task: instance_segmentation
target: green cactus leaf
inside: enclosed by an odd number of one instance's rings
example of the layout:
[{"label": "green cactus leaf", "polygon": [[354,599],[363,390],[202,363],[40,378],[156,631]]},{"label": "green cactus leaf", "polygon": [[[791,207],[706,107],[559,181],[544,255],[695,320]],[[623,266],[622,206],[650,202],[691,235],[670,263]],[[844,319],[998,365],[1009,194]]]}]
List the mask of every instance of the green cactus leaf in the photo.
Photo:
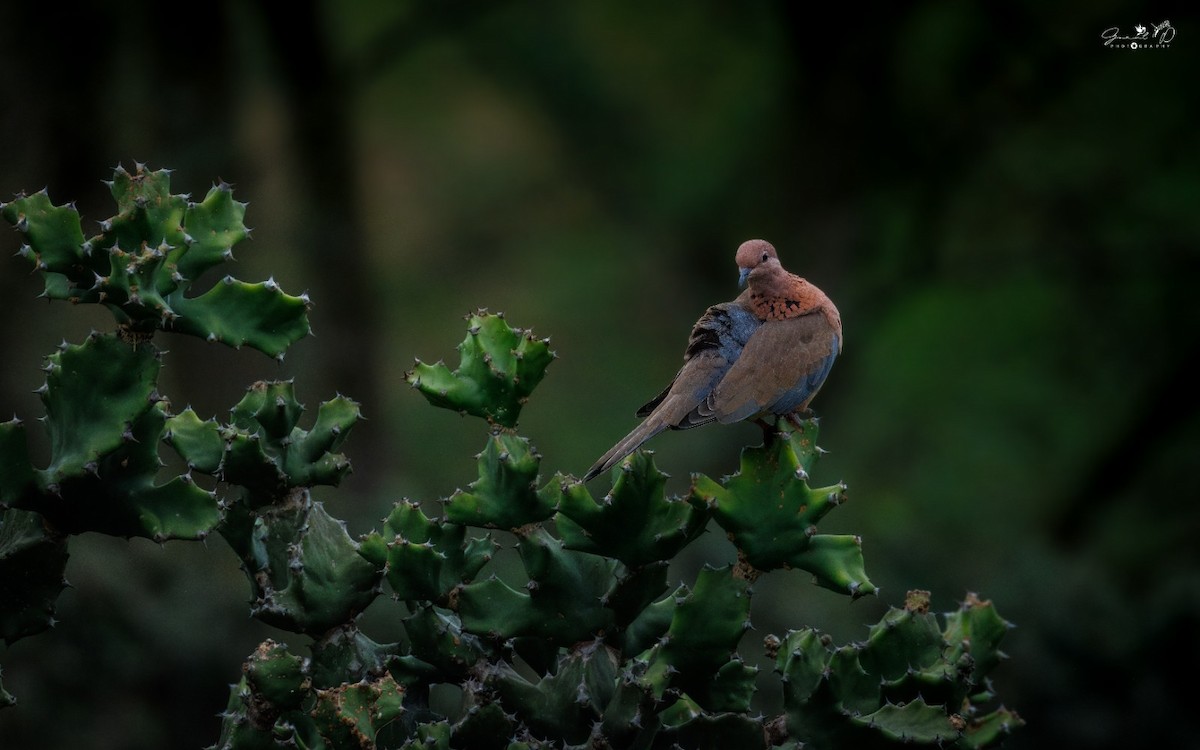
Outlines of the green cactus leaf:
[{"label": "green cactus leaf", "polygon": [[537,737],[560,738],[568,744],[585,743],[591,735],[593,724],[599,721],[605,708],[612,697],[616,682],[616,655],[598,643],[589,643],[566,654],[560,661],[554,673],[542,676],[536,683],[528,681],[509,665],[501,662],[486,677],[486,684],[495,688],[504,707],[515,714]]},{"label": "green cactus leaf", "polygon": [[705,568],[698,575],[693,590],[677,602],[668,631],[662,640],[649,651],[647,669],[640,679],[643,686],[651,690],[656,698],[661,698],[668,688],[680,689],[709,710],[732,710],[726,707],[732,696],[744,693],[730,683],[730,679],[748,680],[745,673],[734,675],[728,672],[718,679],[718,674],[728,663],[749,623],[750,598],[746,580],[731,576],[731,567]]},{"label": "green cactus leaf", "polygon": [[199,296],[186,296],[192,284],[206,270],[232,257],[231,246],[245,237],[244,205],[233,201],[227,184],[214,187],[202,203],[189,204],[185,197],[171,194],[168,170],[149,171],[139,164],[133,174],[118,166],[110,187],[118,206],[118,214],[101,223],[101,234],[84,241],[77,210],[70,206],[54,207],[44,191],[3,205],[0,213],[24,233],[28,244],[21,252],[45,277],[45,297],[106,305],[122,326],[142,334],[160,330],[180,332],[235,346],[247,345],[278,357],[290,344],[309,333],[307,298],[285,295],[272,280],[252,285],[228,277]]},{"label": "green cactus leaf", "polygon": [[[738,713],[724,713],[712,714],[696,710],[694,705],[681,700],[664,713],[664,729],[656,740],[656,746],[696,748],[700,750],[723,750],[736,747],[740,750],[753,750],[767,747],[762,721]],[[686,705],[686,709],[675,711],[673,715],[667,713]]]},{"label": "green cactus leaf", "polygon": [[[668,589],[667,577],[669,565],[667,561],[657,561],[635,569],[618,578],[604,597],[604,605],[614,612],[617,626],[624,629],[640,617],[646,609]],[[655,634],[655,638],[667,629],[670,621],[668,617],[660,632]],[[646,647],[632,652],[637,654]]]},{"label": "green cactus leaf", "polygon": [[304,298],[286,295],[273,280],[249,284],[227,276],[206,292],[196,297],[186,297],[180,292],[169,296],[170,307],[176,314],[165,322],[162,329],[192,335],[238,348],[246,345],[272,356],[279,356],[293,343],[311,332],[307,316],[308,303]]},{"label": "green cactus leaf", "polygon": [[494,554],[496,546],[489,537],[466,541],[466,527],[448,522],[435,522],[427,518],[416,503],[400,502],[385,521],[381,541],[385,542],[383,559],[376,563],[381,566],[386,562],[386,577],[397,598],[404,600],[428,600],[444,604],[449,593],[456,587],[473,579]]},{"label": "green cactus leaf", "polygon": [[798,460],[788,441],[776,440],[768,447],[746,448],[742,454],[741,471],[723,482],[724,486],[702,475],[696,476],[692,489],[692,502],[711,509],[714,518],[730,535],[735,544],[744,551],[749,562],[762,571],[787,566],[798,550],[803,549],[814,532],[816,522],[841,501],[844,488],[840,485],[812,490],[802,478]]},{"label": "green cactus leaf", "polygon": [[226,522],[220,528],[222,535],[241,556],[256,597],[251,613],[266,623],[285,630],[317,636],[353,618],[375,599],[382,571],[358,553],[359,545],[349,537],[343,524],[329,516],[321,503],[310,501],[305,490],[295,490],[287,504],[269,507],[261,516],[249,510],[240,502],[232,507]]},{"label": "green cactus leaf", "polygon": [[816,523],[845,499],[845,486],[840,484],[812,490],[806,482],[807,473],[800,456],[811,464],[817,454],[814,442],[815,428],[802,430],[777,438],[762,446],[743,450],[740,471],[719,483],[700,474],[694,479],[690,500],[695,506],[708,508],[719,525],[725,529],[748,563],[761,571],[785,567],[798,567],[813,573],[819,585],[858,597],[876,590],[866,577],[859,544],[854,537],[816,536]]},{"label": "green cactus leaf", "polygon": [[160,465],[158,446],[164,435],[167,418],[165,403],[155,402],[126,426],[119,445],[97,456],[76,473],[65,473],[62,461],[54,475],[58,480],[47,484],[44,492],[29,507],[41,513],[62,532],[72,534],[90,531],[125,537],[139,536],[162,542],[171,539],[204,539],[222,518],[216,494],[198,487],[187,474],[156,483]]},{"label": "green cactus leaf", "polygon": [[132,175],[120,165],[115,169],[113,179],[109,184],[111,193],[118,206],[118,214],[108,220],[117,241],[126,247],[133,247],[144,242],[151,245],[167,242],[171,244],[182,244],[183,236],[182,224],[187,201],[182,197],[170,194],[170,171],[162,169],[147,173],[143,164],[138,164]]},{"label": "green cactus leaf", "polygon": [[451,728],[454,747],[475,750],[500,750],[506,746],[516,727],[499,703],[491,702],[473,706],[466,711],[460,721]]},{"label": "green cactus leaf", "polygon": [[293,382],[289,381],[259,381],[249,387],[244,397],[231,410],[232,424],[237,427],[252,432],[261,429],[264,436],[274,443],[290,437],[305,407],[295,399]]},{"label": "green cactus leaf", "polygon": [[567,548],[602,554],[617,559],[632,568],[654,561],[670,559],[704,531],[708,516],[706,510],[675,498],[667,499],[664,491],[667,475],[658,470],[648,452],[637,452],[621,469],[609,495],[598,504],[583,484],[556,477],[559,490],[558,513],[555,517],[556,526]]},{"label": "green cactus leaf", "polygon": [[287,646],[268,639],[259,645],[244,666],[248,687],[279,710],[289,710],[298,708],[308,695],[311,685],[307,670],[306,660],[290,653]]},{"label": "green cactus leaf", "polygon": [[946,624],[944,637],[951,650],[947,657],[948,661],[955,661],[964,653],[969,653],[973,662],[974,681],[979,684],[1006,655],[998,648],[1000,641],[1012,626],[999,615],[990,601],[981,600],[974,593],[970,593],[957,611],[945,615]]},{"label": "green cactus leaf", "polygon": [[825,678],[831,655],[824,637],[813,628],[790,632],[779,646],[776,661],[776,669],[783,679],[784,697],[785,705],[792,706],[801,704],[812,696]]},{"label": "green cactus leaf", "polygon": [[47,530],[42,517],[35,513],[9,508],[0,508],[0,638],[8,644],[43,631],[53,626],[56,600],[66,584],[63,574],[68,556],[65,539]]},{"label": "green cactus leaf", "polygon": [[886,681],[894,681],[906,676],[911,671],[926,670],[940,660],[946,644],[935,617],[927,612],[916,612],[905,609],[891,608],[879,623],[872,626],[866,643],[860,653],[860,660],[864,669]]},{"label": "green cactus leaf", "polygon": [[350,431],[362,417],[360,405],[351,399],[340,395],[319,405],[316,419],[312,429],[301,434],[293,435],[294,440],[292,454],[294,460],[302,462],[317,462],[323,460],[326,454],[332,454],[339,449],[348,436]]},{"label": "green cactus leaf", "polygon": [[415,736],[401,746],[403,750],[450,750],[451,727],[446,721],[417,724]]},{"label": "green cactus leaf", "polygon": [[[817,444],[819,432],[819,425],[816,417],[801,421],[798,427],[790,432],[780,432],[777,436],[787,441],[796,456],[801,470],[805,476],[812,472],[817,461],[824,452]],[[789,428],[793,426],[791,422],[787,423]]]},{"label": "green cactus leaf", "polygon": [[250,507],[256,508],[273,503],[288,493],[289,479],[277,462],[278,457],[268,454],[268,445],[259,433],[247,433],[231,427],[222,427],[221,436],[225,443],[225,452],[216,474],[223,482],[246,488],[245,500]]},{"label": "green cactus leaf", "polygon": [[613,611],[604,607],[603,598],[611,584],[616,563],[601,557],[567,550],[543,529],[536,527],[518,531],[518,549],[530,581],[525,592],[517,591],[495,577],[463,586],[458,595],[458,610],[465,630],[490,637],[509,638],[523,636],[546,638],[562,645],[591,638],[597,632],[608,629],[613,624]]},{"label": "green cactus leaf", "polygon": [[[43,190],[31,195],[21,195],[8,203],[0,204],[0,215],[23,232],[28,245],[18,253],[34,263],[35,268],[45,271],[62,279],[65,274],[79,264],[84,256],[83,248],[84,238],[79,213],[72,206],[53,206],[47,191]],[[69,295],[61,297],[47,294],[53,298],[65,299]]]},{"label": "green cactus leaf", "polygon": [[468,335],[459,347],[461,365],[453,372],[441,362],[431,365],[418,362],[406,376],[407,382],[422,393],[431,404],[485,418],[490,422],[508,428],[515,428],[521,409],[555,355],[549,348],[548,339],[537,339],[531,332],[510,327],[502,316],[481,311],[468,317]]},{"label": "green cactus leaf", "polygon": [[43,485],[54,485],[68,477],[82,475],[104,455],[112,452],[126,442],[129,425],[150,409],[160,366],[156,351],[150,346],[132,346],[111,335],[94,334],[79,345],[68,345],[47,358],[47,378],[41,397],[47,412],[46,422],[51,438],[51,464],[39,474]]},{"label": "green cactus leaf", "polygon": [[275,733],[276,723],[259,716],[255,696],[249,685],[247,677],[243,676],[239,682],[232,686],[230,697],[225,711],[221,714],[222,722],[220,736],[212,750],[273,750],[279,747]]},{"label": "green cactus leaf", "polygon": [[483,642],[475,635],[465,632],[458,617],[451,612],[432,606],[421,606],[402,621],[410,642],[412,656],[434,666],[449,681],[460,680],[466,677],[473,666],[488,655]]},{"label": "green cactus leaf", "polygon": [[879,676],[868,673],[862,666],[859,646],[843,646],[834,650],[829,660],[829,685],[839,708],[852,714],[867,714],[877,710],[882,701],[882,689]]},{"label": "green cactus leaf", "polygon": [[[812,630],[795,631],[774,645],[777,669],[783,678],[785,716],[789,735],[804,745],[874,747],[899,742],[993,748],[1022,721],[1001,707],[992,715],[978,717],[979,708],[964,699],[972,684],[970,645],[963,638],[956,649],[944,639],[935,619],[929,612],[929,592],[911,591],[903,609],[892,608],[870,631],[867,641],[856,646],[829,647],[829,641]],[[959,612],[947,616],[946,633],[962,638],[964,624],[958,616],[975,610],[995,637],[1005,628],[998,616],[986,612],[991,606],[971,596]]]},{"label": "green cactus leaf", "polygon": [[958,738],[960,734],[953,721],[940,706],[931,706],[918,698],[903,705],[885,704],[872,714],[850,717],[853,723],[875,730],[890,740],[902,743],[925,744],[939,744],[952,742]]},{"label": "green cactus leaf", "polygon": [[220,427],[214,419],[202,421],[190,407],[180,413],[167,419],[164,439],[187,463],[190,468],[211,475],[219,472],[225,453],[225,441],[221,435]]},{"label": "green cactus leaf", "polygon": [[485,448],[478,456],[478,479],[469,486],[468,491],[459,491],[450,497],[446,506],[446,518],[451,522],[471,526],[505,529],[512,529],[544,520],[553,513],[556,493],[549,491],[539,492],[536,487],[540,457],[531,447],[528,440],[510,433],[501,432],[491,435]]},{"label": "green cactus leaf", "polygon": [[0,423],[0,508],[17,504],[36,491],[36,474],[30,460],[24,424],[15,417],[11,420]]},{"label": "green cactus leaf", "polygon": [[324,690],[316,689],[316,703],[311,713],[314,722],[323,738],[336,748],[375,748],[375,736],[383,726],[399,718],[404,711],[403,705],[405,690],[388,674],[375,680],[351,683]]},{"label": "green cactus leaf", "polygon": [[1002,707],[985,715],[974,718],[967,723],[959,745],[969,748],[986,748],[997,747],[1016,729],[1026,724],[1017,713]]},{"label": "green cactus leaf", "polygon": [[747,711],[756,690],[755,682],[759,671],[757,667],[746,664],[741,658],[734,657],[719,668],[711,683],[707,688],[706,703],[712,710],[738,713]]},{"label": "green cactus leaf", "polygon": [[228,260],[232,247],[247,236],[247,230],[243,222],[246,205],[233,200],[231,187],[223,183],[211,188],[202,202],[190,204],[187,208],[184,223],[191,242],[176,262],[177,271],[187,279],[197,279],[204,272]]},{"label": "green cactus leaf", "polygon": [[255,508],[274,503],[292,488],[322,485],[337,485],[352,468],[344,455],[328,452],[340,446],[360,416],[357,403],[340,396],[321,405],[312,431],[306,431],[297,424],[305,407],[295,399],[291,381],[260,381],[250,386],[242,400],[231,409],[231,424],[221,428],[220,435],[226,446],[218,474],[225,482],[249,489],[246,501]]},{"label": "green cactus leaf", "polygon": [[312,658],[309,670],[314,688],[327,688],[343,683],[377,678],[383,674],[406,653],[401,643],[381,644],[364,635],[352,621],[331,630],[311,645]]},{"label": "green cactus leaf", "polygon": [[854,535],[830,535],[818,534],[809,538],[807,547],[792,557],[791,564],[812,574],[816,583],[823,587],[856,598],[877,593],[876,587],[867,579],[860,538]]},{"label": "green cactus leaf", "polygon": [[671,626],[675,611],[676,601],[681,600],[688,594],[687,589],[681,586],[668,597],[645,606],[625,628],[622,639],[622,650],[628,654],[639,654],[649,648],[663,636]]}]

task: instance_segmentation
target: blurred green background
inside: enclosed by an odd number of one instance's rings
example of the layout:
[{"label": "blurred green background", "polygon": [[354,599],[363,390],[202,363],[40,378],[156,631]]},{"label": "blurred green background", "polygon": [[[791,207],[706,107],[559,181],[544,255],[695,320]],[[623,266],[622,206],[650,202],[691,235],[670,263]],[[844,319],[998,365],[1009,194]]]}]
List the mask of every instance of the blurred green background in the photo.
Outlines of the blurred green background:
[{"label": "blurred green background", "polygon": [[[853,602],[813,587],[801,573],[773,573],[758,582],[748,652],[766,635],[809,624],[854,640],[909,588],[929,588],[941,612],[975,590],[1015,623],[996,685],[1003,701],[1030,722],[1008,747],[1200,747],[1190,718],[1200,619],[1200,413],[1195,396],[1200,266],[1200,24],[1152,5],[1108,2],[973,4],[945,0],[817,12],[791,2],[513,1],[123,3],[8,3],[0,20],[0,194],[48,187],[55,202],[76,201],[88,226],[114,210],[103,184],[117,162],[175,168],[173,189],[201,196],[218,177],[233,183],[255,237],[237,248],[236,276],[312,295],[315,336],[294,346],[285,363],[170,337],[163,389],[177,406],[222,416],[254,379],[292,376],[310,408],[339,391],[362,401],[366,415],[346,446],[356,470],[341,490],[317,493],[357,534],[371,529],[399,497],[432,501],[471,481],[485,431],[479,422],[429,408],[401,377],[414,358],[454,360],[465,313],[483,305],[552,339],[559,357],[523,415],[521,430],[544,454],[543,472],[581,472],[634,424],[632,412],[675,373],[691,325],[707,306],[737,294],[733,249],[750,236],[774,241],[787,267],[820,285],[842,309],[847,345],[815,407],[822,420],[823,459],[813,481],[849,483],[852,501],[822,524],[824,532],[861,534],[878,599]],[[246,656],[263,637],[287,637],[247,618],[248,587],[224,542],[155,544],[75,537],[56,630],[0,650],[5,686],[21,703],[0,713],[0,747],[197,748],[216,740],[219,712]],[[42,355],[111,321],[106,313],[35,300],[41,284],[18,258],[0,261],[0,411],[35,419]],[[758,428],[741,425],[666,434],[650,443],[675,492],[686,492],[688,472],[729,473]],[[1169,49],[1105,49],[1100,32],[1169,20],[1178,33]],[[382,599],[364,617],[376,639],[397,638],[396,606]],[[731,548],[712,532],[678,567],[728,560]],[[0,241],[4,258],[19,246],[15,234]]]}]

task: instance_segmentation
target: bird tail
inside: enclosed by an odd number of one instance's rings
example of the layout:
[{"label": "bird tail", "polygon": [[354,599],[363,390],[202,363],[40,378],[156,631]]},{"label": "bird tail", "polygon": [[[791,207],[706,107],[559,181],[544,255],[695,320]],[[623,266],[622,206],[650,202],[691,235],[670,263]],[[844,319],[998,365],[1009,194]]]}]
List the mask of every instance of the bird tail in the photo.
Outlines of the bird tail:
[{"label": "bird tail", "polygon": [[653,416],[641,424],[617,443],[598,460],[584,476],[583,481],[587,482],[602,473],[606,472],[636,450],[644,443],[668,427],[666,421]]}]

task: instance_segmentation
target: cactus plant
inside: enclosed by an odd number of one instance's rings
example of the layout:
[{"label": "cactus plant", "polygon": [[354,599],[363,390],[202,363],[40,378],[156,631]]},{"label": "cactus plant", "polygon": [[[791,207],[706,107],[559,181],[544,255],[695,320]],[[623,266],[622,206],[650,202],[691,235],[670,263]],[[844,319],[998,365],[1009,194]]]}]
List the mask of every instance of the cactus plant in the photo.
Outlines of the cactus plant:
[{"label": "cactus plant", "polygon": [[[228,257],[232,244],[245,236],[243,209],[220,184],[198,205],[169,193],[166,172],[139,168],[134,175],[119,169],[112,185],[120,211],[86,242],[72,208],[53,206],[44,193],[21,197],[0,209],[28,238],[21,254],[43,272],[49,298],[106,304],[116,315],[118,330],[64,348],[48,359],[44,402],[53,455],[45,469],[31,465],[20,421],[0,424],[0,630],[8,641],[48,628],[66,564],[66,537],[86,531],[192,540],[216,529],[240,558],[252,590],[251,614],[269,625],[307,637],[306,651],[267,639],[247,659],[222,716],[216,748],[718,748],[880,747],[904,743],[974,748],[993,747],[1022,722],[1016,714],[996,705],[987,677],[1003,657],[997,646],[1009,625],[975,595],[940,620],[929,612],[929,595],[914,591],[856,643],[838,647],[810,626],[765,639],[784,700],[775,715],[763,717],[756,693],[764,668],[743,655],[756,579],[776,569],[803,568],[819,585],[852,598],[878,593],[866,573],[861,539],[818,532],[817,526],[847,497],[843,483],[813,488],[807,483],[819,454],[815,419],[744,450],[737,474],[717,480],[697,474],[684,497],[667,497],[665,478],[648,453],[637,452],[612,471],[612,488],[601,498],[569,474],[541,478],[539,452],[516,428],[520,413],[554,357],[547,341],[482,310],[470,315],[457,369],[418,362],[406,378],[433,405],[481,418],[487,430],[472,482],[439,502],[399,501],[372,533],[354,539],[314,493],[339,484],[351,467],[340,448],[360,416],[358,404],[340,395],[329,399],[308,422],[292,382],[255,382],[222,422],[187,409],[175,414],[156,386],[162,355],[147,339],[155,330],[188,333],[277,355],[307,330],[306,301],[266,284],[219,283],[200,297],[187,297],[192,278]],[[722,529],[738,562],[700,570],[693,580],[672,582],[670,563],[711,525]],[[358,615],[388,589],[405,637],[398,643],[378,643],[360,629]],[[514,539],[522,573],[495,574],[492,560],[504,539]],[[179,453],[187,472],[158,482],[160,443]],[[455,699],[433,699],[443,685],[456,686]],[[13,702],[0,686],[0,707]],[[192,474],[209,476],[200,490]]]},{"label": "cactus plant", "polygon": [[242,221],[247,205],[233,201],[230,185],[220,182],[197,204],[184,195],[170,195],[170,175],[168,170],[149,171],[139,163],[132,175],[119,165],[108,185],[119,211],[100,223],[101,233],[85,240],[78,212],[71,206],[54,206],[45,190],[0,205],[0,214],[24,234],[27,242],[18,252],[44,274],[44,297],[80,303],[101,303],[110,309],[125,332],[144,335],[159,329],[184,333],[237,347],[247,345],[279,357],[289,345],[309,332],[307,298],[285,295],[273,280],[250,284],[227,276],[200,296],[187,296],[194,282],[204,272],[233,258],[232,247],[250,234]]}]

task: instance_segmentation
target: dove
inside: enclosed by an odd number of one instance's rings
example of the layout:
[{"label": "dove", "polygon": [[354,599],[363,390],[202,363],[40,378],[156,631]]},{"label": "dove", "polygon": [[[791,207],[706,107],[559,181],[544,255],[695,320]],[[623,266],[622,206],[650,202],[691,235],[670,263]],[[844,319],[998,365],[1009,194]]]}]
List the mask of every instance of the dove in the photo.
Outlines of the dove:
[{"label": "dove", "polygon": [[654,436],[667,429],[688,429],[714,422],[727,424],[745,420],[760,421],[772,416],[798,423],[827,377],[842,348],[843,337],[840,313],[826,294],[810,282],[783,269],[774,246],[765,240],[753,239],[740,244],[734,259],[740,271],[739,284],[747,287],[734,301],[710,306],[693,327],[684,354],[684,364],[664,391],[635,412],[644,421],[600,458],[583,477],[585,482],[612,468]]}]

